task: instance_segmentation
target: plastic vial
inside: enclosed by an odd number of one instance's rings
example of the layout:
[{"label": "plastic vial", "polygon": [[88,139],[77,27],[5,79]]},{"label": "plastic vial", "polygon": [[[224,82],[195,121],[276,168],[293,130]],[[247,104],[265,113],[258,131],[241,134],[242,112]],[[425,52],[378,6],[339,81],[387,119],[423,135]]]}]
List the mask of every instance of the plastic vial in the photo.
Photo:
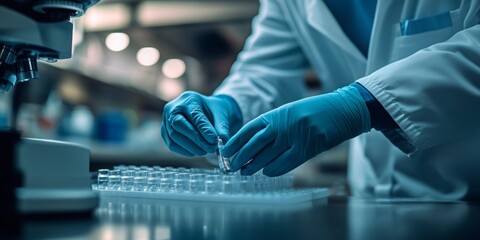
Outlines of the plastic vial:
[{"label": "plastic vial", "polygon": [[265,190],[265,177],[261,175],[253,175],[254,189],[255,192],[260,192]]},{"label": "plastic vial", "polygon": [[221,175],[208,175],[206,176],[205,185],[205,192],[208,193],[218,193],[222,191]]},{"label": "plastic vial", "polygon": [[224,144],[221,138],[219,136],[217,139],[217,146],[216,153],[217,155],[219,168],[222,173],[228,173],[231,171],[230,164],[230,159],[223,156],[222,151],[224,147]]},{"label": "plastic vial", "polygon": [[98,179],[97,177],[98,185],[98,189],[100,190],[104,190],[108,188],[108,180],[109,169],[99,169],[98,172]]},{"label": "plastic vial", "polygon": [[189,173],[189,169],[188,169],[184,167],[178,167],[177,170],[177,172],[184,173]]},{"label": "plastic vial", "polygon": [[250,176],[241,176],[241,186],[243,191],[248,192],[254,192],[255,190],[255,182],[254,182],[252,177]]},{"label": "plastic vial", "polygon": [[140,170],[144,171],[148,171],[149,169],[149,167],[145,165],[141,165],[140,168]]},{"label": "plastic vial", "polygon": [[223,176],[222,187],[222,191],[225,193],[234,193],[238,191],[239,190],[237,186],[238,184],[239,186],[240,181],[237,180],[235,176],[229,175],[225,175],[227,176]]},{"label": "plastic vial", "polygon": [[170,191],[170,179],[166,178],[167,177],[163,177],[159,179],[160,183],[159,190],[163,192],[167,192]]},{"label": "plastic vial", "polygon": [[163,176],[160,180],[160,187],[161,191],[167,191],[165,192],[172,191],[173,191],[173,182],[175,175],[175,173],[169,172],[165,172],[164,174],[163,172]]},{"label": "plastic vial", "polygon": [[114,170],[118,170],[122,171],[127,170],[127,166],[123,165],[118,165],[113,167]]},{"label": "plastic vial", "polygon": [[148,183],[148,191],[155,192],[153,191],[158,191],[160,187],[159,184],[159,180],[161,177],[161,173],[157,171],[150,171],[152,172],[148,172],[147,185]]},{"label": "plastic vial", "polygon": [[272,178],[268,178],[269,186],[268,190],[277,190],[281,188],[279,182],[280,184],[281,178],[279,177],[270,177]]},{"label": "plastic vial", "polygon": [[108,174],[108,189],[111,190],[119,190],[120,186],[120,171],[118,170],[110,170]]},{"label": "plastic vial", "polygon": [[128,165],[127,168],[129,170],[131,170],[135,171],[138,167],[134,165]]},{"label": "plastic vial", "polygon": [[205,188],[205,175],[201,174],[192,174],[190,175],[189,188],[190,192],[204,192]]},{"label": "plastic vial", "polygon": [[188,173],[178,173],[175,175],[174,186],[174,190],[177,192],[181,192],[188,191],[189,189],[188,184],[190,177]]},{"label": "plastic vial", "polygon": [[135,173],[134,182],[134,191],[144,191],[148,190],[148,188],[147,171],[138,171]]},{"label": "plastic vial", "polygon": [[123,170],[121,176],[121,190],[126,191],[132,191],[134,187],[134,178],[135,172],[131,170]]}]

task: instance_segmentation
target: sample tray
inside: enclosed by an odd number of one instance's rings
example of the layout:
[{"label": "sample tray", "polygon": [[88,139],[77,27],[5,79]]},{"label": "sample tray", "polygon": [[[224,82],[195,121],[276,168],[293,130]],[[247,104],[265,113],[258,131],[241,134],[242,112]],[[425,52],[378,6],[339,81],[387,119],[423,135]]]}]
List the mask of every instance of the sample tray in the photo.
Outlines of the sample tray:
[{"label": "sample tray", "polygon": [[307,202],[328,197],[328,189],[322,188],[293,189],[293,175],[286,175],[273,178],[258,174],[251,176],[242,176],[238,174],[222,174],[218,169],[210,170],[204,169],[168,168],[139,166],[117,166],[112,169],[100,169],[97,180],[91,187],[101,196],[116,197],[125,197],[172,200],[210,202],[284,205]]}]

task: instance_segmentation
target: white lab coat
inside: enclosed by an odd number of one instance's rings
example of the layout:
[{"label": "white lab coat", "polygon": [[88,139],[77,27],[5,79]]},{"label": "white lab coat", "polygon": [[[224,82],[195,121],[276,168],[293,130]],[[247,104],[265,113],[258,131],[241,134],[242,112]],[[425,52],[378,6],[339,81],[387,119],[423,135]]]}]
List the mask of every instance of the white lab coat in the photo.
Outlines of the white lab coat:
[{"label": "white lab coat", "polygon": [[[480,200],[480,24],[480,0],[452,0],[448,1],[424,0],[378,0],[367,60],[343,32],[331,13],[322,0],[266,0],[261,2],[260,14],[254,19],[253,32],[233,67],[230,75],[214,94],[228,94],[238,102],[246,122],[267,111],[305,96],[302,80],[307,69],[313,68],[322,82],[324,90],[328,92],[357,81],[367,88],[378,100],[401,128],[390,132],[371,131],[352,140],[350,145],[349,164],[349,181],[355,196],[435,198],[440,199],[471,199]],[[452,26],[432,31],[419,32],[413,35],[401,36],[399,24],[402,20],[426,18],[449,12]]]}]

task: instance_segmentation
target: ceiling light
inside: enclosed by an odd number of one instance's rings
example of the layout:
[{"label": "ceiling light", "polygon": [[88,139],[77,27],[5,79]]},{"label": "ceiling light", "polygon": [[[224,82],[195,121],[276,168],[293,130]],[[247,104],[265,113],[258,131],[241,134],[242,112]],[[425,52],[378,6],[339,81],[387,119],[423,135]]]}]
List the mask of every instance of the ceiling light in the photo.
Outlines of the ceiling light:
[{"label": "ceiling light", "polygon": [[240,2],[224,1],[219,4],[216,0],[212,2],[204,1],[201,2],[195,1],[142,1],[136,9],[136,19],[140,26],[166,26],[180,24],[195,24],[214,21],[222,21],[238,19],[250,19],[258,13],[258,2]]},{"label": "ceiling light", "polygon": [[123,28],[127,27],[130,23],[131,17],[130,8],[123,4],[102,4],[104,5],[99,5],[92,8],[87,11],[83,19],[86,32],[87,31],[105,31]]},{"label": "ceiling light", "polygon": [[130,40],[128,35],[125,33],[110,33],[106,38],[105,43],[107,47],[108,48],[112,51],[116,52],[121,51],[127,48],[129,44]]},{"label": "ceiling light", "polygon": [[159,52],[156,48],[150,47],[144,47],[146,48],[142,48],[138,51],[136,56],[137,60],[141,65],[146,66],[151,66],[157,63],[160,57],[160,53]]},{"label": "ceiling light", "polygon": [[158,93],[163,100],[168,101],[172,100],[179,96],[184,90],[185,92],[185,88],[179,80],[175,79],[172,79],[166,78],[161,80],[158,84],[157,89]]},{"label": "ceiling light", "polygon": [[162,68],[163,75],[169,78],[178,78],[182,76],[185,72],[186,71],[186,67],[185,62],[179,59],[169,59],[163,63]]}]

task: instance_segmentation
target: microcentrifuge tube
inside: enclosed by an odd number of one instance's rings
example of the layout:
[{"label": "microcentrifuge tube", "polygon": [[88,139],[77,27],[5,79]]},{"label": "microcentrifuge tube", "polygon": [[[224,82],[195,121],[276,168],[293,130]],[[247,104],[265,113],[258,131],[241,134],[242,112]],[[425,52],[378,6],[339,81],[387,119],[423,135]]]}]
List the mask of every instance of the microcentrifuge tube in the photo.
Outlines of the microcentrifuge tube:
[{"label": "microcentrifuge tube", "polygon": [[148,190],[148,180],[147,175],[148,177],[148,171],[140,170],[142,171],[137,171],[135,172],[134,181],[134,191],[144,191]]},{"label": "microcentrifuge tube", "polygon": [[219,167],[222,173],[228,173],[231,171],[230,164],[230,159],[223,156],[222,151],[224,147],[224,144],[220,137],[218,137],[217,140],[217,147],[216,152],[218,160]]},{"label": "microcentrifuge tube", "polygon": [[121,176],[121,190],[128,191],[129,191],[133,190],[134,186],[134,178],[135,172],[132,170],[123,170]]},{"label": "microcentrifuge tube", "polygon": [[109,169],[102,169],[98,170],[98,188],[102,190],[104,190],[108,188],[108,181]]}]

